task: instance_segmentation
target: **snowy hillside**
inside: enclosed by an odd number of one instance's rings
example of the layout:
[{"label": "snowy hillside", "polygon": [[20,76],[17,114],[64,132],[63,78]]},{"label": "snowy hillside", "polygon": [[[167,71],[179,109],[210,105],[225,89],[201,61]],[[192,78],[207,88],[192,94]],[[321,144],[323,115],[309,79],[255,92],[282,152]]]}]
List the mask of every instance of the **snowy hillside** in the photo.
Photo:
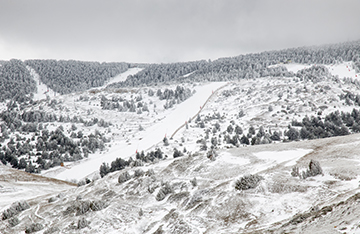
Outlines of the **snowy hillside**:
[{"label": "snowy hillside", "polygon": [[359,41],[320,48],[300,48],[254,54],[208,61],[145,65],[72,61],[36,60],[4,62],[0,70],[4,82],[0,116],[1,137],[0,142],[0,232],[7,233],[163,233],[360,233],[357,219],[360,173],[359,167],[360,121]]},{"label": "snowy hillside", "polygon": [[[261,145],[237,149],[222,150],[214,161],[209,160],[204,153],[197,153],[173,160],[164,161],[143,167],[133,167],[111,174],[82,187],[71,189],[64,193],[55,192],[45,196],[28,200],[29,207],[16,216],[20,223],[13,227],[8,219],[0,222],[1,228],[7,232],[17,233],[24,230],[32,224],[40,224],[45,234],[54,229],[63,233],[153,233],[161,230],[165,233],[248,233],[258,230],[265,232],[272,230],[281,230],[288,231],[295,230],[304,223],[294,221],[297,216],[305,211],[320,211],[324,207],[344,201],[359,192],[358,185],[360,172],[358,166],[357,148],[360,143],[359,135],[308,141],[295,142],[284,144]],[[343,220],[354,220],[355,216],[348,215],[344,218],[340,215],[334,217],[338,209],[344,210],[348,203],[343,203],[330,210],[320,212],[315,218],[303,219],[309,231],[312,224],[329,223],[321,228],[328,231],[346,230],[353,234],[359,230],[354,221],[344,223]],[[323,175],[302,179],[291,176],[292,168],[296,165],[302,170],[306,170],[311,159],[318,160],[323,170]],[[236,181],[245,175],[255,173],[263,178],[255,189],[239,191],[235,189]],[[125,173],[129,173],[130,179],[121,179]],[[358,209],[357,205],[352,205],[352,209]]]}]

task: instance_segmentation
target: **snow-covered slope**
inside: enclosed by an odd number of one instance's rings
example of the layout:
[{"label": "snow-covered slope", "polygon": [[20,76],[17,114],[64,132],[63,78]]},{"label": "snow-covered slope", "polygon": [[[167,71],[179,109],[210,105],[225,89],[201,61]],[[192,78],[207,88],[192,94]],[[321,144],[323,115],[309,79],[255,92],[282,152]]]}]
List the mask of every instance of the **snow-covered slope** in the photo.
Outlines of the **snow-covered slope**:
[{"label": "snow-covered slope", "polygon": [[33,99],[36,100],[46,99],[47,96],[52,97],[54,97],[58,94],[48,87],[43,83],[40,80],[39,74],[37,74],[35,70],[29,66],[26,66],[26,67],[30,72],[37,85],[37,91],[34,95]]},{"label": "snow-covered slope", "polygon": [[123,142],[118,145],[114,146],[107,152],[103,154],[99,154],[91,155],[88,159],[83,161],[80,163],[69,164],[70,169],[63,168],[61,172],[55,176],[55,178],[68,180],[76,178],[83,178],[98,170],[100,165],[104,162],[109,163],[119,157],[126,159],[135,155],[136,150],[146,150],[161,142],[166,135],[169,136],[180,126],[186,121],[196,115],[200,108],[212,94],[213,91],[225,84],[224,82],[216,82],[196,87],[196,93],[187,100],[180,104],[175,108],[170,109],[165,112],[162,118],[161,118],[152,125],[137,134],[135,139],[132,140],[130,144]]},{"label": "snow-covered slope", "polygon": [[113,83],[122,82],[120,81],[125,81],[126,79],[129,75],[133,75],[143,70],[143,68],[133,67],[135,68],[130,68],[126,71],[112,78],[102,87],[99,88],[104,88],[108,85],[112,84]]},{"label": "snow-covered slope", "polygon": [[[42,224],[43,231],[55,229],[62,233],[153,233],[157,231],[164,233],[230,233],[275,232],[299,230],[297,225],[304,225],[293,221],[289,226],[281,226],[292,220],[296,220],[297,214],[311,210],[316,211],[326,206],[344,201],[359,192],[358,183],[360,178],[359,161],[356,151],[360,142],[359,134],[349,136],[283,144],[260,145],[238,149],[221,150],[215,161],[209,160],[204,153],[198,153],[173,160],[167,160],[144,167],[128,168],[122,171],[116,172],[82,187],[71,189],[59,196],[57,192],[41,197],[29,200],[30,208],[17,215],[20,223],[13,227],[9,226],[7,220],[0,222],[0,228],[8,233],[19,233],[32,223]],[[353,221],[345,224],[340,222],[342,216],[333,211],[319,212],[316,218],[303,219],[307,222],[323,222],[322,230],[338,230],[346,226],[351,233],[357,233],[357,225]],[[323,169],[323,175],[302,179],[291,176],[292,167],[296,165],[302,170],[306,169],[311,159],[318,160]],[[256,173],[264,178],[255,189],[239,191],[235,189],[235,181],[246,174]],[[120,184],[117,179],[123,172],[128,172],[132,178]],[[166,187],[170,189],[164,198],[160,190]],[[273,159],[276,154],[283,158],[281,161]],[[352,204],[352,210],[357,209],[358,204]],[[288,154],[290,159],[284,159],[283,154]],[[353,220],[355,213],[346,217]],[[336,223],[330,223],[327,219],[332,219]],[[96,209],[90,204],[98,204]],[[345,211],[343,202],[341,208]],[[48,200],[54,197],[58,199]]]},{"label": "snow-covered slope", "polygon": [[75,184],[54,179],[31,174],[16,170],[5,166],[0,163],[0,211],[10,204],[19,200],[26,200],[30,199],[51,193],[60,193],[60,192],[71,188],[75,186]]},{"label": "snow-covered slope", "polygon": [[[350,63],[326,65],[331,75],[306,79],[302,77],[268,77],[253,79],[243,79],[230,82],[196,83],[185,83],[180,85],[193,91],[185,100],[160,98],[164,94],[177,89],[176,84],[164,84],[150,87],[111,89],[102,87],[85,92],[51,96],[49,100],[44,100],[22,107],[21,111],[56,114],[64,119],[44,122],[42,127],[50,131],[62,128],[62,133],[80,146],[93,135],[104,140],[104,149],[96,148],[84,159],[76,161],[65,161],[64,165],[42,170],[42,175],[75,182],[89,177],[87,185],[75,188],[69,183],[63,183],[53,179],[32,181],[32,175],[11,172],[12,177],[8,177],[8,167],[0,167],[0,211],[6,211],[14,201],[27,200],[30,208],[16,215],[17,219],[0,221],[0,229],[8,233],[22,233],[28,225],[37,223],[43,227],[41,233],[160,233],[229,233],[304,232],[313,233],[323,225],[326,234],[345,230],[355,234],[358,230],[356,219],[351,213],[346,213],[346,223],[339,222],[341,213],[352,205],[354,213],[359,208],[355,202],[347,199],[359,192],[360,171],[358,167],[360,160],[357,150],[360,144],[360,135],[311,140],[297,136],[296,141],[290,142],[286,132],[290,129],[300,131],[303,118],[308,117],[313,121],[325,121],[325,116],[331,113],[339,113],[334,118],[341,118],[360,106],[357,97],[359,84],[345,77],[357,79]],[[26,143],[30,145],[29,155],[22,156],[38,167],[38,158],[43,152],[36,150],[40,132],[22,131],[9,131],[2,145],[18,149]],[[147,152],[160,148],[166,157],[153,161],[144,161],[111,173],[100,179],[98,169],[103,162],[110,163],[117,158],[136,159],[135,152]],[[250,174],[259,176],[260,180],[256,187],[248,190],[235,190],[239,178]],[[303,178],[311,160],[317,160],[322,168],[322,174]],[[133,68],[115,78],[109,83],[120,81],[140,70]],[[284,64],[293,73],[312,66],[297,64]],[[279,139],[269,140],[274,132],[279,133]],[[131,178],[123,176],[120,184],[118,178],[127,171]],[[356,129],[356,124],[352,123],[347,126],[349,130]],[[182,152],[181,158],[175,158],[175,152]],[[245,143],[239,138],[248,138],[251,142]],[[300,176],[292,176],[298,167]],[[162,141],[166,135],[169,145]],[[76,117],[82,121],[70,121]],[[17,140],[21,145],[9,142]],[[38,99],[44,99],[39,92]],[[86,137],[78,137],[78,132]],[[94,118],[98,121],[89,124]]]}]

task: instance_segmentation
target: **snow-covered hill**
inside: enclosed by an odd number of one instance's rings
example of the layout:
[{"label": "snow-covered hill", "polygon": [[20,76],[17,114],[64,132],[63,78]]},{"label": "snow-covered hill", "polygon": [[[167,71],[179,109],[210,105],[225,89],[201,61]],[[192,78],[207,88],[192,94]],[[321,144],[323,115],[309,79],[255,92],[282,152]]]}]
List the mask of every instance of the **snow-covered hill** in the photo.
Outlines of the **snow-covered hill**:
[{"label": "snow-covered hill", "polygon": [[[268,77],[234,80],[227,82],[190,82],[152,85],[144,87],[110,89],[105,86],[83,92],[60,95],[50,95],[48,99],[41,98],[42,86],[38,86],[37,102],[20,106],[8,104],[8,112],[2,115],[3,154],[1,159],[8,164],[0,168],[0,210],[3,214],[0,229],[7,233],[20,233],[31,229],[46,233],[206,233],[298,232],[318,230],[322,224],[326,233],[345,231],[355,233],[359,232],[355,216],[348,213],[342,221],[339,214],[352,205],[354,211],[359,208],[355,202],[358,191],[360,177],[358,148],[360,139],[358,134],[314,140],[309,139],[343,135],[359,132],[360,85],[352,64],[347,62],[330,65],[279,64],[294,72],[294,77]],[[103,163],[110,166],[118,157],[129,163],[123,168],[116,167],[101,179],[99,169]],[[35,168],[41,169],[41,177],[22,172],[18,174],[9,169],[10,165],[36,172]],[[120,81],[141,70],[135,67],[113,79],[110,83]],[[152,161],[142,157],[159,149],[165,156]],[[250,189],[240,190],[242,178],[251,181]],[[314,174],[311,168],[318,163],[323,170]],[[76,182],[83,186],[74,188],[69,181]],[[18,158],[13,152],[24,152]],[[20,120],[22,127],[16,127]],[[22,200],[27,202],[13,203]],[[63,182],[55,179],[68,180]]]},{"label": "snow-covered hill", "polygon": [[[221,150],[215,161],[209,160],[204,153],[197,153],[173,160],[168,160],[142,167],[136,167],[113,173],[82,187],[70,189],[65,193],[54,192],[48,195],[28,200],[30,208],[23,211],[16,218],[21,222],[12,228],[7,219],[0,223],[0,228],[7,233],[20,233],[32,224],[40,223],[43,231],[54,230],[61,233],[151,233],[159,232],[170,233],[243,233],[280,231],[278,230],[301,232],[301,228],[306,227],[308,231],[312,225],[324,224],[321,230],[332,231],[345,230],[355,234],[359,229],[355,221],[356,213],[351,212],[344,218],[337,210],[344,210],[350,203],[340,203],[359,192],[359,175],[357,149],[360,142],[359,134],[349,136],[279,144],[261,145],[249,147]],[[305,171],[311,159],[317,159],[322,167],[324,174],[304,179],[291,176],[292,169],[295,165]],[[255,173],[263,177],[258,186],[254,189],[239,191],[235,189],[235,182],[244,175]],[[314,212],[313,216],[297,222],[296,217],[306,211]],[[118,177],[127,172],[131,178],[123,183],[118,183]],[[334,205],[332,209],[320,212],[324,207]],[[358,209],[357,204],[351,203],[351,210]]]}]

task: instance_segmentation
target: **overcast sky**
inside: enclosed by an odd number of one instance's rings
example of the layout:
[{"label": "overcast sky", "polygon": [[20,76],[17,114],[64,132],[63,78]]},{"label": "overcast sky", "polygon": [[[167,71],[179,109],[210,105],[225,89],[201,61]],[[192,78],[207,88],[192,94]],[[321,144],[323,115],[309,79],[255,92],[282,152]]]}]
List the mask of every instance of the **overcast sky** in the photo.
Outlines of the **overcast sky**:
[{"label": "overcast sky", "polygon": [[8,60],[12,58],[25,59],[67,59],[101,61],[154,62],[173,62],[206,59],[214,59],[242,54],[309,45],[315,45],[356,40],[360,39],[360,0],[217,0],[97,0],[0,0],[0,60]]}]

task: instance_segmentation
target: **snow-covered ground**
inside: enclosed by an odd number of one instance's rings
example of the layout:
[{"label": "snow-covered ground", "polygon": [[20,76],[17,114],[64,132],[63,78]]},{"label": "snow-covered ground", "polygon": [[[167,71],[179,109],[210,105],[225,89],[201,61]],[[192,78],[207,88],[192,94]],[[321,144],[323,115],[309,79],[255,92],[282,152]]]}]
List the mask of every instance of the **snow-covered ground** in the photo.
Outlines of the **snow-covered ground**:
[{"label": "snow-covered ground", "polygon": [[[355,73],[357,72],[352,67],[352,62],[345,62],[341,63],[328,65],[325,65],[328,69],[331,74],[340,78],[343,78],[348,77],[354,79],[358,79],[360,78],[360,74]],[[291,71],[295,73],[299,71],[300,70],[308,68],[312,66],[312,65],[301,64],[295,63],[287,63],[289,64],[285,64],[273,65],[276,66],[282,66],[286,67],[289,71]]]},{"label": "snow-covered ground", "polygon": [[334,76],[339,76],[339,78],[343,78],[348,77],[354,79],[359,79],[360,74],[357,74],[355,70],[355,69],[352,68],[352,62],[343,62],[345,63],[330,65],[325,65]]},{"label": "snow-covered ground", "polygon": [[[359,192],[358,184],[360,172],[358,168],[357,144],[360,144],[359,134],[349,136],[281,144],[259,145],[250,147],[221,150],[215,161],[209,160],[204,153],[184,156],[174,160],[162,160],[158,163],[124,170],[112,173],[103,178],[81,187],[70,189],[58,196],[59,191],[30,200],[30,209],[23,211],[19,216],[20,224],[11,228],[6,221],[0,222],[0,227],[6,231],[19,232],[32,223],[38,222],[42,224],[45,230],[55,226],[64,233],[71,233],[77,225],[78,221],[83,218],[89,222],[88,226],[82,229],[77,229],[76,233],[153,233],[157,230],[162,230],[166,233],[234,233],[255,232],[266,233],[279,230],[288,230],[284,224],[300,213],[312,210],[316,212],[329,205],[340,203],[327,214],[321,213],[316,219],[308,218],[317,224],[318,220],[325,225],[321,230],[339,230],[345,226],[350,230],[356,230],[356,222],[352,221],[358,214],[353,212],[359,205],[351,203],[347,209],[345,200]],[[318,159],[323,169],[323,174],[304,180],[290,175],[292,167],[296,165],[302,170],[307,169],[310,159]],[[261,170],[258,174],[264,178],[255,189],[239,191],[234,188],[236,180],[245,175]],[[162,200],[156,200],[157,194],[167,181],[174,190]],[[101,201],[105,204],[99,211],[85,210],[86,202]],[[118,176],[127,170],[133,178],[123,183],[118,183]],[[134,177],[135,170],[147,171],[153,169],[154,175]],[[81,204],[84,208],[83,213],[75,215]],[[289,164],[285,154],[289,155],[293,163]],[[57,197],[54,203],[47,200],[53,197]],[[350,221],[342,224],[342,218]],[[340,209],[348,211],[341,215]],[[289,228],[298,228],[293,223]],[[351,179],[343,179],[350,175]],[[334,222],[324,222],[330,219]],[[196,183],[191,182],[196,178]],[[25,199],[26,195],[19,198]]]},{"label": "snow-covered ground", "polygon": [[125,81],[129,75],[133,75],[143,70],[143,68],[133,67],[135,68],[130,68],[126,71],[110,79],[104,86],[98,88],[104,88],[108,85],[112,84],[113,83],[122,82],[120,81]]},{"label": "snow-covered ground", "polygon": [[34,95],[33,99],[36,100],[46,99],[48,97],[46,96],[52,97],[56,97],[54,96],[59,95],[40,81],[40,77],[38,73],[32,68],[30,66],[26,66],[26,67],[30,72],[37,85],[37,91]]},{"label": "snow-covered ground", "polygon": [[274,65],[277,66],[283,66],[287,68],[289,72],[290,71],[296,73],[300,70],[309,68],[310,67],[312,66],[310,65],[303,64],[291,63],[287,63],[289,64]]},{"label": "snow-covered ground", "polygon": [[27,200],[31,199],[51,193],[64,191],[75,186],[61,181],[29,174],[24,172],[15,170],[2,165],[0,165],[0,210],[7,206],[16,201],[23,200]]},{"label": "snow-covered ground", "polygon": [[129,158],[130,156],[134,156],[137,150],[146,150],[161,142],[165,136],[170,137],[172,133],[187,120],[197,114],[200,109],[206,101],[212,94],[214,90],[225,85],[225,82],[215,82],[195,87],[196,93],[188,99],[176,106],[176,108],[172,108],[164,112],[164,117],[160,119],[153,124],[137,134],[136,138],[132,139],[130,143],[126,142],[122,142],[117,145],[110,148],[108,152],[100,154],[99,153],[89,156],[89,158],[79,162],[71,163],[67,165],[69,169],[63,168],[56,170],[51,170],[44,173],[44,175],[60,179],[67,180],[83,178],[98,170],[102,162],[110,163],[118,157],[125,159]]},{"label": "snow-covered ground", "polygon": [[[357,94],[359,88],[354,84],[343,81],[324,80],[316,83],[303,83],[296,78],[268,77],[256,79],[225,82],[182,84],[196,91],[191,97],[169,109],[164,109],[165,100],[161,100],[155,95],[148,95],[149,91],[168,88],[174,89],[177,85],[162,85],[151,87],[113,90],[100,89],[81,93],[50,97],[58,102],[53,108],[44,101],[32,108],[65,115],[76,115],[88,120],[95,117],[112,123],[111,127],[86,126],[76,122],[76,127],[87,135],[97,130],[111,141],[104,151],[98,151],[79,162],[65,162],[66,167],[58,167],[42,171],[42,175],[65,180],[78,180],[96,174],[103,162],[109,163],[119,157],[126,159],[134,156],[136,151],[147,151],[159,147],[168,157],[158,163],[147,163],[141,167],[125,169],[95,180],[88,185],[71,189],[72,185],[46,180],[35,181],[5,178],[8,173],[6,169],[0,168],[0,174],[5,176],[0,182],[0,210],[7,209],[14,200],[31,199],[31,209],[20,215],[21,223],[14,228],[9,227],[7,221],[0,222],[0,229],[16,233],[23,232],[25,225],[35,222],[42,222],[46,228],[56,226],[64,233],[72,233],[74,224],[82,217],[90,221],[89,227],[77,231],[81,233],[153,233],[158,230],[163,230],[167,233],[219,233],[266,232],[270,229],[281,229],[283,224],[300,213],[311,210],[318,210],[327,205],[343,201],[359,191],[360,173],[359,169],[360,157],[357,149],[360,144],[359,135],[285,143],[279,142],[253,146],[228,144],[224,136],[233,134],[227,131],[228,126],[240,126],[245,136],[252,125],[257,133],[262,126],[266,135],[278,130],[282,134],[293,120],[301,121],[304,116],[316,116],[322,118],[327,114],[338,110],[348,112],[359,106],[355,103],[347,103],[339,98],[344,90]],[[100,103],[103,96],[109,100],[120,97],[127,100],[141,98],[150,109],[141,113],[102,109]],[[67,209],[87,200],[102,200],[107,204],[103,209],[77,216],[63,214]],[[292,167],[296,166],[305,172],[311,159],[318,160],[323,169],[323,175],[302,179],[291,176]],[[235,190],[235,183],[241,177],[249,174],[258,174],[264,178],[256,188],[244,191]],[[330,72],[340,78],[348,77],[357,78],[349,62],[327,66]],[[199,142],[205,141],[209,150],[214,137],[219,142],[214,147],[218,155],[213,162],[207,158],[207,150],[201,151]],[[181,128],[166,147],[162,142],[164,137],[169,138],[182,125],[200,111],[203,128],[194,119],[188,123],[188,128]],[[348,223],[332,225],[332,230],[357,230],[357,221],[346,212],[349,217]],[[71,123],[48,122],[45,127],[51,131],[62,125],[66,134],[70,133]],[[166,182],[171,183],[172,191],[161,202],[155,199]],[[124,80],[129,75],[138,72],[136,67],[112,79],[110,83]],[[118,176],[126,170],[134,177],[122,184],[118,184]],[[154,170],[154,176],[134,176],[135,170]],[[291,71],[295,72],[308,66],[299,64],[283,64]],[[56,196],[64,189],[69,189],[53,204],[48,202],[48,198]],[[180,149],[185,155],[175,160],[172,155],[174,148]],[[31,133],[21,133],[22,137],[31,138]],[[215,124],[219,124],[220,129],[214,129]],[[37,218],[34,212],[40,216],[46,219]],[[337,218],[329,215],[326,219]],[[327,226],[325,233],[330,233]],[[223,88],[213,94],[219,87]],[[140,124],[145,130],[139,129]],[[210,96],[210,101],[204,106]]]},{"label": "snow-covered ground", "polygon": [[[201,112],[202,118],[218,113],[223,116],[221,120],[207,121],[205,129],[198,128],[194,122],[188,123],[189,129],[182,128],[178,131],[169,147],[165,147],[166,153],[172,154],[172,149],[185,147],[189,151],[195,152],[200,149],[196,141],[204,137],[204,130],[212,128],[216,121],[220,123],[222,131],[226,130],[231,120],[241,127],[246,135],[249,126],[254,126],[257,132],[262,125],[266,132],[286,130],[291,120],[295,119],[301,121],[303,117],[312,115],[317,116],[321,106],[322,116],[337,110],[351,112],[354,106],[344,105],[344,100],[339,100],[339,95],[343,93],[344,85],[327,81],[320,82],[314,85],[303,86],[293,78],[260,78],[255,80],[243,80],[230,83],[216,94]],[[98,105],[99,101],[75,102],[79,95],[67,95],[58,98],[71,110],[69,111],[81,115],[87,112],[98,118],[102,118],[113,123],[115,127],[111,127],[112,141],[106,151],[90,154],[89,158],[79,162],[67,163],[68,168],[60,167],[41,172],[47,176],[67,180],[83,178],[98,170],[102,162],[109,163],[118,157],[126,159],[135,155],[136,151],[147,151],[156,147],[163,147],[162,140],[166,135],[169,139],[175,131],[198,112],[212,92],[226,83],[212,83],[204,85],[194,85],[196,93],[186,101],[166,110],[161,107],[164,103],[153,97],[148,97],[147,90],[155,87],[140,89],[123,90],[121,95],[128,97],[141,96],[149,104],[150,112],[141,114],[102,110]],[[93,96],[99,100],[102,94],[109,98],[116,94],[103,91]],[[89,133],[94,130],[94,126],[88,129],[82,128],[83,133]],[[348,90],[356,93],[357,87],[349,85]],[[326,86],[332,87],[329,91],[320,91]],[[243,117],[238,117],[240,110],[244,113]],[[139,131],[139,124],[143,127],[145,131]],[[292,70],[299,66],[292,63]],[[152,111],[152,105],[157,106]],[[342,68],[347,65],[342,63]],[[269,110],[270,105],[273,110]]]},{"label": "snow-covered ground", "polygon": [[272,162],[276,164],[281,164],[279,163],[287,162],[286,164],[287,166],[291,166],[295,164],[298,159],[311,152],[313,150],[305,149],[295,149],[297,150],[281,151],[265,151],[254,153],[255,157],[259,158],[259,159]]},{"label": "snow-covered ground", "polygon": [[[347,78],[358,79],[360,78],[360,74],[356,73],[355,69],[353,69],[352,64],[352,62],[345,62],[341,63],[333,64],[329,65],[325,65],[328,69],[331,74],[340,78]],[[268,66],[271,67],[283,66],[287,68],[287,70],[296,73],[300,70],[305,69],[306,69],[316,64],[312,64],[311,65],[307,64],[289,63],[288,63],[286,64],[279,64]]]}]

